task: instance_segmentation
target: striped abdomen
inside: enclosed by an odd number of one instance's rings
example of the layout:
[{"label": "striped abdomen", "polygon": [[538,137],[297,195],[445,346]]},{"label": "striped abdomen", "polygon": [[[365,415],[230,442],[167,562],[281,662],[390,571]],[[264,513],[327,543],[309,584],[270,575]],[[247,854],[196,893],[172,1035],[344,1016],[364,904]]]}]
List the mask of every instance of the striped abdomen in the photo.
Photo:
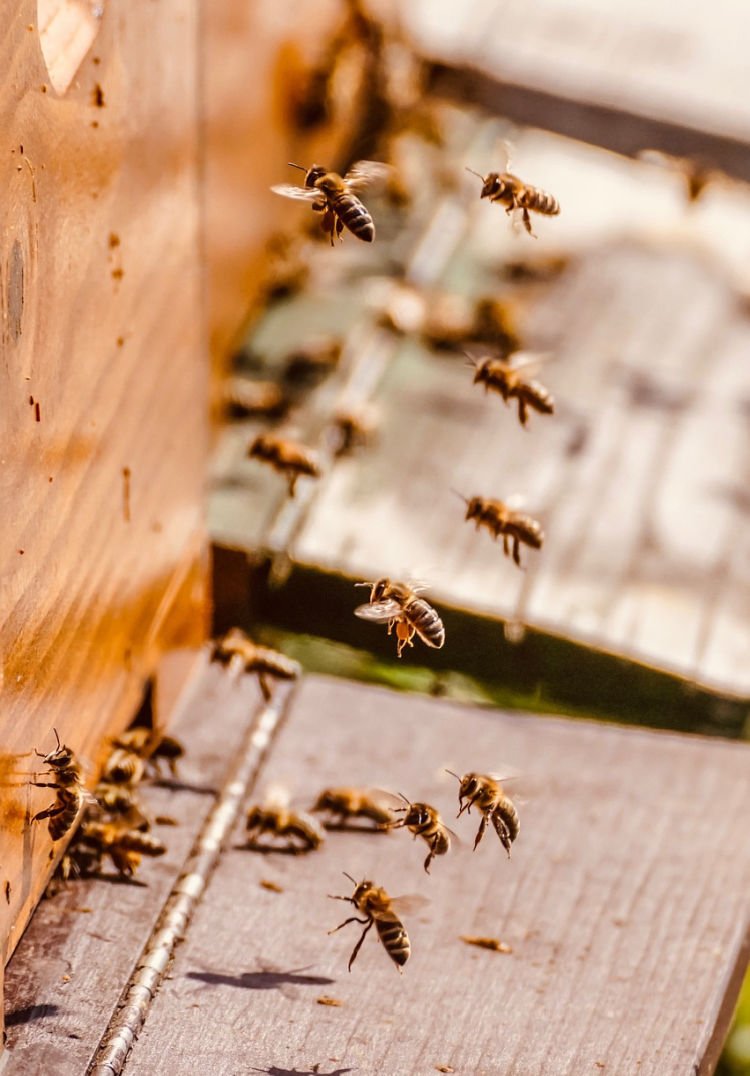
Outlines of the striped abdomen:
[{"label": "striped abdomen", "polygon": [[77,820],[78,814],[83,804],[83,797],[80,787],[76,785],[72,787],[58,787],[55,808],[63,808],[59,813],[49,817],[48,828],[51,839],[57,841],[66,835],[72,828]]},{"label": "striped abdomen", "polygon": [[517,837],[520,831],[520,822],[515,806],[509,797],[503,795],[491,815],[493,825],[501,842],[510,857],[510,846]]},{"label": "striped abdomen", "polygon": [[541,413],[554,414],[554,399],[551,393],[539,381],[521,381],[510,389],[508,395],[517,397],[523,403]]},{"label": "striped abdomen", "polygon": [[513,513],[504,526],[503,532],[536,549],[541,549],[544,538],[544,534],[538,521],[528,515],[517,513]]},{"label": "striped abdomen", "polygon": [[425,644],[434,648],[440,648],[444,645],[445,637],[445,630],[442,621],[432,606],[422,598],[414,597],[402,606],[404,616],[420,637]]},{"label": "striped abdomen", "polygon": [[544,190],[528,186],[524,186],[517,199],[517,204],[523,208],[532,210],[544,215],[558,215],[560,212],[560,207],[556,198]]},{"label": "striped abdomen", "polygon": [[404,925],[393,913],[388,919],[376,918],[375,923],[381,941],[387,953],[398,966],[403,966],[407,961],[410,955],[410,943]]},{"label": "striped abdomen", "polygon": [[366,242],[372,242],[375,237],[375,228],[371,215],[362,202],[354,195],[347,192],[333,194],[329,196],[330,203],[337,216],[350,231],[359,239]]}]

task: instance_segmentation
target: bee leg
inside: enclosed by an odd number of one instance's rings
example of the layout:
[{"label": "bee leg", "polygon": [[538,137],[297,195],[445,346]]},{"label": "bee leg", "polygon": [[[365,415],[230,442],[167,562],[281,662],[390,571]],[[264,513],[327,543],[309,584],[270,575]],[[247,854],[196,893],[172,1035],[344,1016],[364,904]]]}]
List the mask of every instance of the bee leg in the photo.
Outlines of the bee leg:
[{"label": "bee leg", "polygon": [[54,817],[60,814],[65,810],[65,806],[57,806],[53,804],[49,808],[38,813],[32,817],[31,821],[34,822]]},{"label": "bee leg", "polygon": [[505,556],[509,555],[510,551],[508,541],[508,535],[503,533],[503,549]]},{"label": "bee leg", "polygon": [[537,238],[532,230],[530,218],[528,208],[523,207],[522,212],[522,218],[524,226],[528,234],[533,238]]},{"label": "bee leg", "polygon": [[519,396],[518,403],[518,411],[519,419],[522,425],[525,426],[527,421],[527,409],[525,401]]},{"label": "bee leg", "polygon": [[[330,935],[336,932],[346,925],[352,922],[357,922],[361,924],[365,924],[372,925],[367,919],[361,919],[357,916],[353,916],[348,918],[335,928],[333,928],[327,932]],[[335,897],[332,899],[339,899],[349,901],[350,897]]]},{"label": "bee leg", "polygon": [[351,968],[357,956],[366,935],[371,928],[374,922],[374,919],[370,919],[355,947],[350,957],[348,964],[348,971],[351,971]]},{"label": "bee leg", "polygon": [[430,851],[423,864],[425,872],[429,874],[429,866],[436,853],[435,846],[436,848],[436,841],[434,840],[430,842]]},{"label": "bee leg", "polygon": [[513,537],[513,559],[517,566],[521,567],[520,556],[520,542],[518,537]]},{"label": "bee leg", "polygon": [[289,486],[289,495],[292,499],[295,494],[295,490],[296,482],[298,475],[295,473],[290,476],[288,480]]},{"label": "bee leg", "polygon": [[271,700],[273,692],[265,675],[260,670],[257,674],[260,688],[265,702],[269,702]]},{"label": "bee leg", "polygon": [[487,823],[487,816],[483,814],[473,847],[473,851],[475,850],[482,839]]},{"label": "bee leg", "polygon": [[336,234],[337,238],[340,238],[344,229],[344,222],[340,217],[336,217]]},{"label": "bee leg", "polygon": [[311,207],[314,212],[323,212],[326,210],[327,206],[325,201],[318,202],[314,202]]}]

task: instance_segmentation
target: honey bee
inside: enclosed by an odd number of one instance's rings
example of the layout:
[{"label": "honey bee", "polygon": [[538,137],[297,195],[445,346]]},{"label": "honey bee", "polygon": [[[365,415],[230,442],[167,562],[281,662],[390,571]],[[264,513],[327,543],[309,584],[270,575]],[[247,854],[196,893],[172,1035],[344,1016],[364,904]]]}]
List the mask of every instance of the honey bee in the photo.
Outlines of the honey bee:
[{"label": "honey bee", "polygon": [[554,413],[554,398],[540,382],[525,376],[524,367],[533,366],[537,360],[530,356],[519,359],[520,352],[506,360],[488,356],[477,358],[467,356],[475,371],[473,383],[484,384],[485,392],[491,389],[501,395],[506,404],[514,397],[518,403],[518,416],[522,426],[526,425],[529,407],[539,413],[550,414]]},{"label": "honey bee", "polygon": [[61,840],[73,827],[85,803],[92,799],[82,783],[82,768],[71,749],[67,745],[61,744],[57,730],[53,729],[57,743],[56,749],[46,755],[36,752],[50,772],[41,776],[54,777],[52,781],[32,781],[31,784],[37,787],[51,788],[56,791],[56,799],[50,806],[32,817],[33,822],[49,819],[48,828],[53,841]]},{"label": "honey bee", "polygon": [[315,812],[329,812],[329,819],[326,823],[328,828],[338,827],[343,829],[348,820],[359,817],[369,819],[374,822],[376,830],[393,823],[393,814],[390,808],[381,802],[382,796],[377,790],[362,789],[351,787],[338,787],[322,790],[311,810]]},{"label": "honey bee", "polygon": [[113,740],[113,749],[105,764],[101,779],[104,784],[123,785],[132,787],[139,783],[148,769],[156,776],[161,775],[160,764],[161,760],[165,760],[172,775],[176,777],[176,762],[184,753],[184,748],[179,741],[158,729],[144,726],[136,726],[126,730]]},{"label": "honey bee", "polygon": [[512,546],[512,558],[516,565],[520,567],[520,542],[536,549],[541,549],[544,539],[544,534],[538,521],[529,515],[512,509],[499,500],[476,496],[469,499],[462,497],[467,506],[465,520],[475,519],[477,530],[482,525],[486,526],[496,540],[501,534],[503,538],[503,548],[505,555],[510,555]]},{"label": "honey bee", "polygon": [[282,376],[285,383],[292,388],[313,388],[333,372],[338,365],[343,351],[343,340],[339,336],[327,334],[309,336],[303,344],[296,347],[285,356]]},{"label": "honey bee", "polygon": [[239,658],[243,662],[244,672],[257,674],[262,693],[267,702],[271,699],[272,691],[267,678],[290,680],[295,679],[300,675],[301,667],[296,661],[273,649],[255,644],[240,628],[234,627],[215,643],[212,652],[212,659],[227,664],[235,658]]},{"label": "honey bee", "polygon": [[420,836],[424,839],[429,848],[429,852],[424,862],[424,869],[429,875],[429,865],[435,856],[446,854],[450,850],[452,832],[443,822],[437,810],[429,804],[418,802],[411,803],[406,797],[400,796],[406,803],[405,807],[395,808],[395,812],[403,812],[404,817],[395,822],[389,823],[392,828],[404,827],[409,829],[415,837]]},{"label": "honey bee", "polygon": [[445,630],[442,621],[433,607],[417,594],[420,587],[410,587],[403,583],[393,582],[386,578],[382,578],[373,583],[359,583],[354,585],[371,587],[370,602],[355,608],[355,615],[363,619],[388,624],[389,635],[395,624],[397,640],[397,654],[400,659],[405,645],[413,646],[412,640],[415,634],[427,645],[433,648],[442,648],[445,640]]},{"label": "honey bee", "polygon": [[93,794],[100,811],[112,816],[128,820],[132,828],[149,828],[149,823],[139,804],[134,788],[130,785],[101,782],[95,787]]},{"label": "honey bee", "polygon": [[[294,812],[289,809],[289,797],[285,790],[277,786],[270,790],[263,805],[251,807],[247,815],[246,828],[248,839],[248,847],[261,851],[283,851],[297,854],[318,849],[325,839],[325,834],[315,818],[304,812]],[[263,834],[269,834],[271,840],[277,836],[286,842],[281,845],[275,845],[271,843],[262,843],[257,839]]]},{"label": "honey bee", "polygon": [[511,845],[518,836],[520,829],[519,817],[513,801],[503,791],[500,778],[493,775],[485,775],[470,773],[460,777],[452,771],[445,770],[459,780],[459,818],[464,811],[470,812],[471,806],[476,806],[483,816],[473,845],[474,851],[482,839],[487,823],[491,821],[510,859]]},{"label": "honey bee", "polygon": [[319,477],[321,472],[317,454],[307,446],[269,433],[257,435],[248,448],[247,456],[267,463],[286,476],[289,487],[289,496],[294,497],[296,481],[300,476]]},{"label": "honey bee", "polygon": [[85,873],[91,873],[100,870],[103,858],[108,857],[121,875],[132,876],[140,863],[142,855],[157,857],[165,854],[166,848],[162,841],[152,834],[123,826],[116,822],[91,821],[83,824],[76,840],[76,852],[83,850],[84,857],[89,853],[85,865]]},{"label": "honey bee", "polygon": [[226,380],[222,390],[222,395],[225,408],[231,417],[264,416],[271,418],[280,417],[289,405],[283,389],[273,381],[254,381],[244,377],[233,377]]},{"label": "honey bee", "polygon": [[335,454],[337,458],[346,455],[356,448],[364,447],[373,439],[378,423],[378,419],[373,409],[363,406],[356,408],[340,408],[333,417],[333,424],[336,441]]},{"label": "honey bee", "polygon": [[343,177],[319,165],[307,169],[289,161],[289,165],[305,172],[304,188],[284,184],[271,187],[272,191],[285,197],[311,202],[312,210],[323,214],[321,225],[323,232],[330,236],[330,243],[334,246],[334,236],[340,237],[345,227],[360,240],[370,243],[375,240],[375,227],[370,213],[356,194],[378,179],[385,178],[388,172],[387,166],[374,161],[360,161]]},{"label": "honey bee", "polygon": [[332,934],[351,922],[367,924],[353,951],[347,964],[350,972],[366,935],[374,923],[381,941],[387,953],[397,966],[400,973],[410,954],[410,942],[404,925],[395,910],[396,901],[389,897],[384,889],[367,880],[358,883],[344,871],[345,876],[356,886],[352,897],[329,895],[330,899],[338,899],[352,903],[365,918],[361,919],[356,916],[350,917],[327,933]]},{"label": "honey bee", "polygon": [[524,226],[530,236],[534,236],[531,226],[529,210],[545,215],[554,216],[560,213],[559,203],[552,195],[538,188],[525,184],[517,177],[509,172],[491,172],[485,177],[471,169],[465,169],[482,180],[481,198],[488,197],[492,203],[502,203],[506,208],[506,213],[511,214],[515,209],[520,209]]}]

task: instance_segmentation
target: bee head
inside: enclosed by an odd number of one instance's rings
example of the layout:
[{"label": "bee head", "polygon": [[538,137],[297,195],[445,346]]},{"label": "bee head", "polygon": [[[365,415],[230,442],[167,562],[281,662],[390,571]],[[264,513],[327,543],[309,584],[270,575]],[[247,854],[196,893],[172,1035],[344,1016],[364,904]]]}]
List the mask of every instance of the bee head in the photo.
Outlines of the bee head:
[{"label": "bee head", "polygon": [[45,755],[36,750],[36,754],[43,759],[44,764],[54,769],[62,770],[68,768],[74,762],[74,756],[72,750],[66,745],[61,743],[56,729],[53,729],[57,743],[55,750]]},{"label": "bee head", "polygon": [[480,514],[482,501],[480,497],[473,497],[467,501],[467,509],[465,519],[469,520]]},{"label": "bee head", "polygon": [[372,587],[371,597],[370,599],[372,603],[378,602],[382,600],[387,591],[390,587],[390,580],[384,577],[375,582]]}]

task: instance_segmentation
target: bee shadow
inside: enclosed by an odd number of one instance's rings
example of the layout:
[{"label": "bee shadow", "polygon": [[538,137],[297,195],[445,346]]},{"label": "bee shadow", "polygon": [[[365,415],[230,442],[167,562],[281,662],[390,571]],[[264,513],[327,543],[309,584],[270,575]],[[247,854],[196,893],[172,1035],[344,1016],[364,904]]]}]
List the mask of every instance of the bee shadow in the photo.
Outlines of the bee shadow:
[{"label": "bee shadow", "polygon": [[272,1066],[268,1068],[253,1068],[253,1071],[266,1074],[266,1076],[342,1076],[346,1073],[352,1072],[352,1068],[341,1068],[327,1072],[321,1072],[317,1065],[312,1069],[302,1070],[282,1068],[276,1066]]},{"label": "bee shadow", "polygon": [[286,972],[268,970],[255,972],[245,972],[240,975],[236,976],[212,972],[188,972],[186,977],[213,986],[222,985],[251,990],[268,990],[279,989],[286,985],[301,986],[322,986],[331,984],[336,981],[327,977],[300,974],[294,971]]},{"label": "bee shadow", "polygon": [[55,1004],[45,1004],[37,1005],[28,1005],[5,1014],[5,1024],[6,1028],[27,1024],[38,1020],[42,1020],[48,1017],[57,1015],[61,1011],[59,1006]]},{"label": "bee shadow", "polygon": [[304,855],[315,850],[311,848],[299,848],[281,845],[277,846],[247,841],[248,842],[232,845],[233,850],[250,851],[266,855],[282,855],[293,856]]}]

